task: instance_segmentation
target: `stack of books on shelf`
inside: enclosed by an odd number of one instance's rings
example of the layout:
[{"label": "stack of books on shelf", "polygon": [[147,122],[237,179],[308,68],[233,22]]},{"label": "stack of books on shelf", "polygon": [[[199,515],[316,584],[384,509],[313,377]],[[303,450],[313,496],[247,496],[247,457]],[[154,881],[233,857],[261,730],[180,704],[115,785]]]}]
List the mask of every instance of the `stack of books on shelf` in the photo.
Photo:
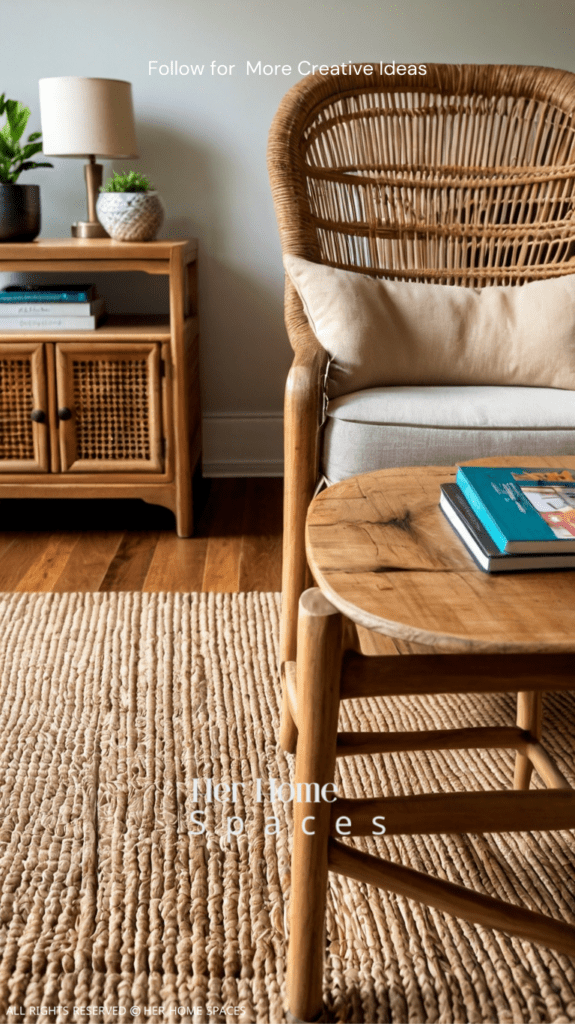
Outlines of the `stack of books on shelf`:
[{"label": "stack of books on shelf", "polygon": [[440,508],[480,568],[487,572],[522,571],[575,568],[575,472],[563,469],[467,466],[458,468],[455,484],[441,485]]},{"label": "stack of books on shelf", "polygon": [[58,284],[29,287],[10,286],[0,291],[0,331],[22,332],[39,331],[59,332],[64,331],[95,330],[105,315],[104,299],[97,297],[94,285],[77,285]]}]

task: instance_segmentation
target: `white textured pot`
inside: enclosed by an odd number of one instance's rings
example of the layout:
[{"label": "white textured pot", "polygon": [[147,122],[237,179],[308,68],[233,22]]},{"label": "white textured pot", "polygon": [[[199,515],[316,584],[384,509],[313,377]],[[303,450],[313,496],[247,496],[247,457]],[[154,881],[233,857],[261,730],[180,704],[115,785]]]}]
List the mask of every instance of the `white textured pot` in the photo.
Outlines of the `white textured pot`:
[{"label": "white textured pot", "polygon": [[96,209],[99,221],[113,239],[124,241],[145,241],[152,240],[163,223],[164,211],[161,199],[156,191],[146,192],[103,192],[99,194]]}]

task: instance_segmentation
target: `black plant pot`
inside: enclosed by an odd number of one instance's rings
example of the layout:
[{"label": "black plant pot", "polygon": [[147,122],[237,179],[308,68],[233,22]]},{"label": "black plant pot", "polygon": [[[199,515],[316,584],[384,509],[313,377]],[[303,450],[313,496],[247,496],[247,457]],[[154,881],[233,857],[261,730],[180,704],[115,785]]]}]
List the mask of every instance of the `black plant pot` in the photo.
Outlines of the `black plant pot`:
[{"label": "black plant pot", "polygon": [[0,242],[24,242],[33,240],[39,233],[41,224],[40,213],[40,187],[36,185],[0,184]]}]

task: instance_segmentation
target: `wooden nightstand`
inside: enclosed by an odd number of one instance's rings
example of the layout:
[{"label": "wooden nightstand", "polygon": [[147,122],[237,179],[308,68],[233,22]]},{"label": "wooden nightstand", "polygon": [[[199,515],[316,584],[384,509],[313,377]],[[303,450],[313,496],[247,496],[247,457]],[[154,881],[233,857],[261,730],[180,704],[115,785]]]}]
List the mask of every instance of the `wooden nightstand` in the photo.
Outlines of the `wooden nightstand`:
[{"label": "wooden nightstand", "polygon": [[192,473],[201,456],[201,421],[198,350],[197,292],[197,245],[195,241],[116,242],[110,239],[43,239],[33,242],[0,245],[0,271],[58,273],[64,282],[69,272],[81,272],[87,281],[97,272],[141,271],[169,276],[169,316],[111,316],[97,330],[56,332],[0,331],[0,497],[134,497],[169,508],[175,513],[178,536],[189,537],[193,531]]}]

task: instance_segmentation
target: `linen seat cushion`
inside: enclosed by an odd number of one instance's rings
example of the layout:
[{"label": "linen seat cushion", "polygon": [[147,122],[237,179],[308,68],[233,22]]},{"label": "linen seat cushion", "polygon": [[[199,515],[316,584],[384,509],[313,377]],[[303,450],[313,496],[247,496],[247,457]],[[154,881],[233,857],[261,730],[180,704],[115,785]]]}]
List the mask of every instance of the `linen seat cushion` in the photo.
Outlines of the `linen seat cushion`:
[{"label": "linen seat cushion", "polygon": [[397,386],[371,388],[340,397],[329,402],[323,437],[322,472],[329,483],[335,483],[352,475],[389,467],[411,465],[451,465],[460,461],[502,454],[523,455],[556,455],[575,454],[575,395],[572,391],[553,388],[481,386]]}]

